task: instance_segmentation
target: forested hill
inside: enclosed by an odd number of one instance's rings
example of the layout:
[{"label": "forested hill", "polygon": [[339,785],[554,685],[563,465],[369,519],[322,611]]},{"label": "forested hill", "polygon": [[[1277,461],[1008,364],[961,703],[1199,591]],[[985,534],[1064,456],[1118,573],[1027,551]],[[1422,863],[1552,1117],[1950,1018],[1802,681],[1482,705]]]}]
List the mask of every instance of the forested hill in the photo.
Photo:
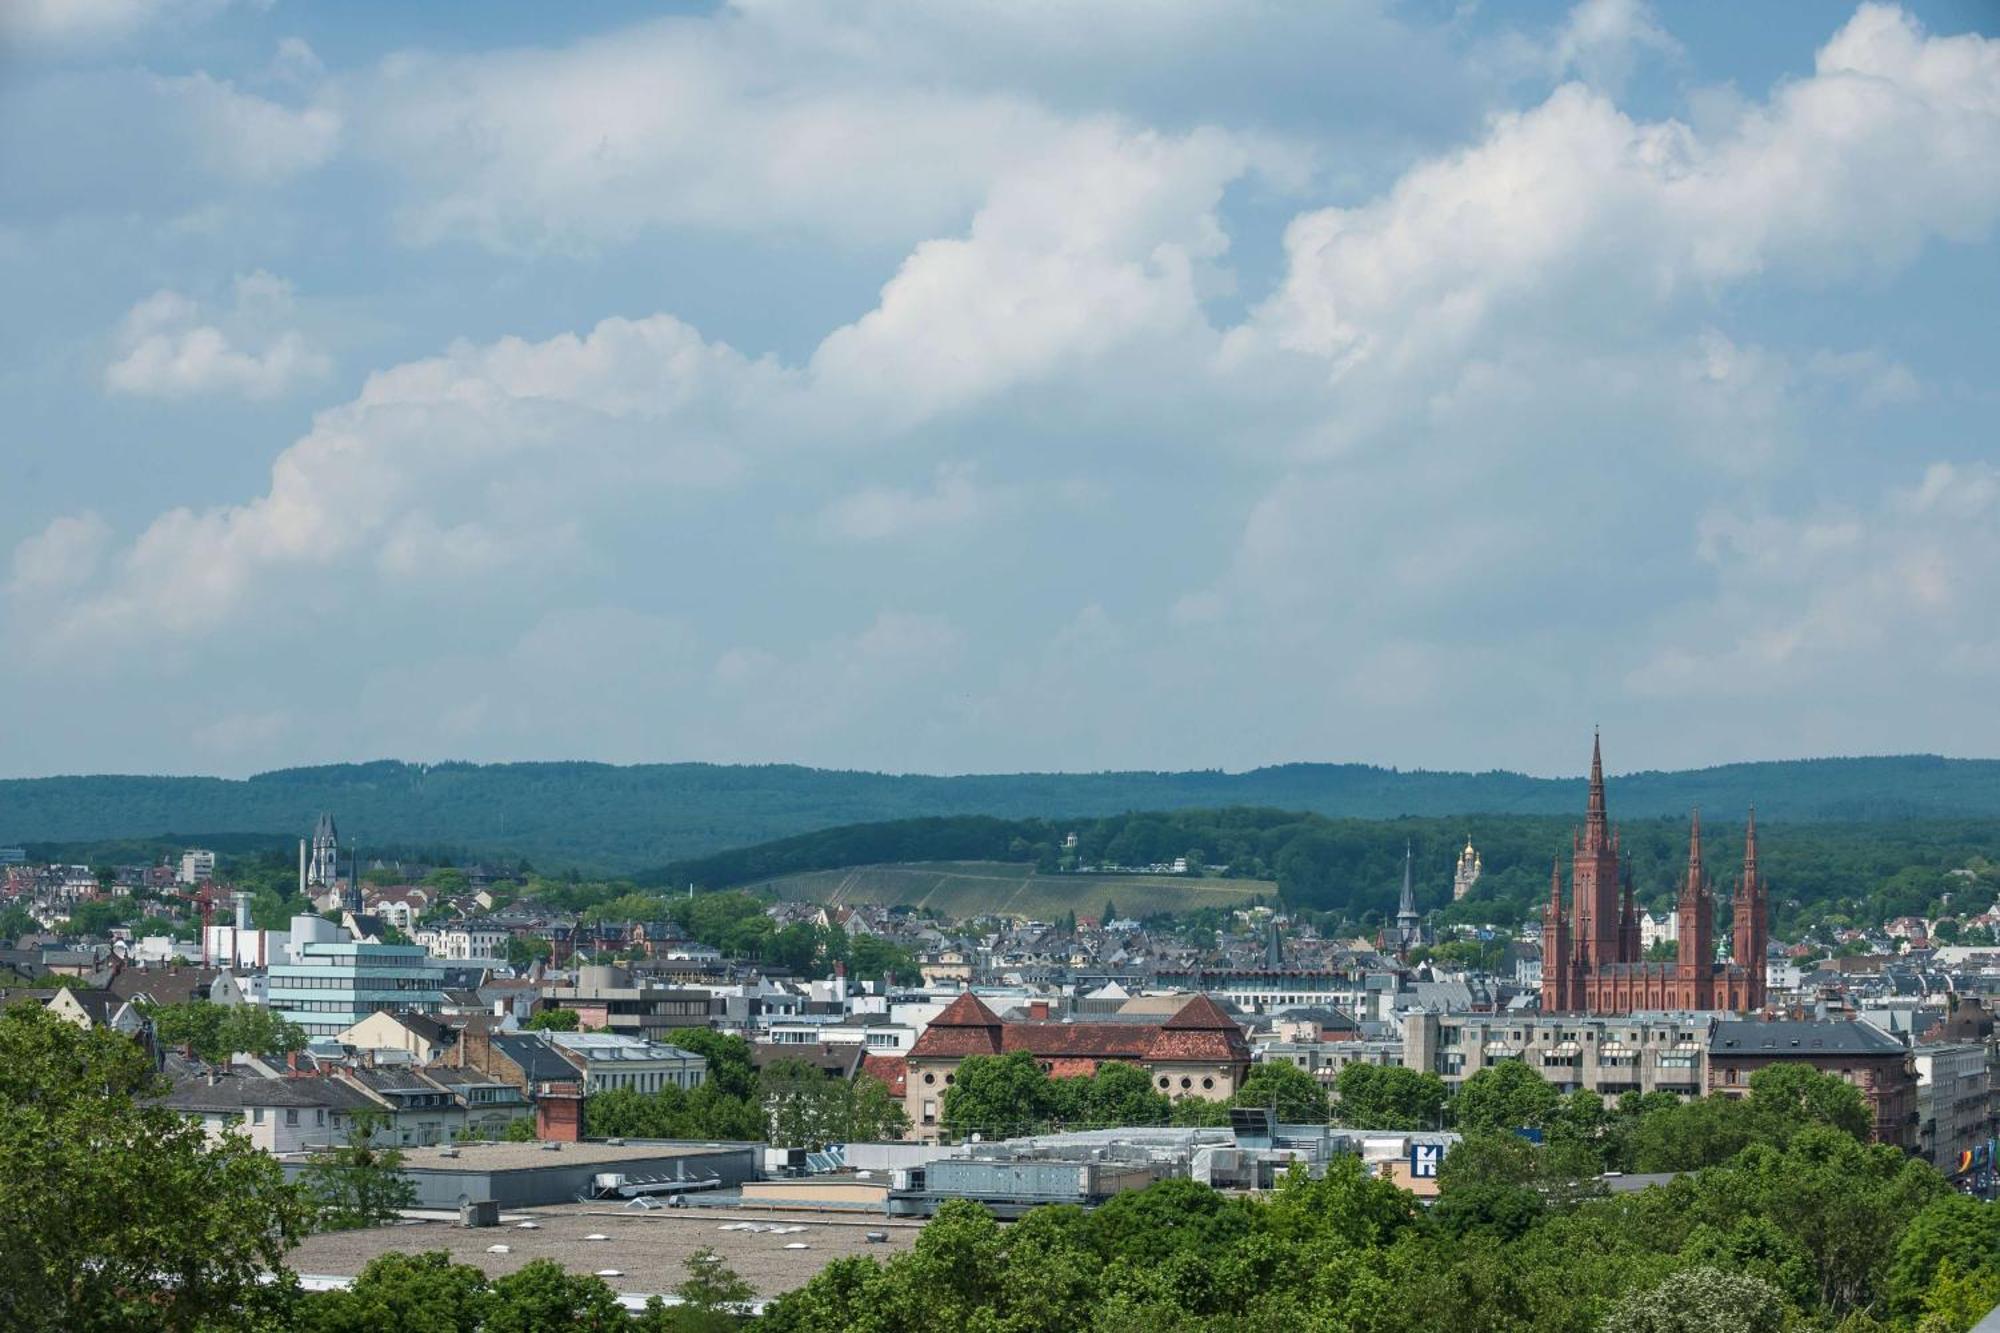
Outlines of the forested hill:
[{"label": "forested hill", "polygon": [[[376,847],[444,846],[524,856],[545,868],[627,871],[848,823],[977,813],[1005,818],[1082,817],[1127,811],[1256,806],[1355,818],[1489,814],[1576,815],[1585,804],[1582,779],[1539,779],[1509,772],[1447,773],[1303,763],[1230,774],[1217,771],[935,776],[860,773],[786,766],[646,765],[625,767],[585,763],[415,765],[384,762],[275,771],[243,780],[184,777],[89,776],[0,781],[0,844],[229,833],[304,834],[320,811],[332,811],[344,835]],[[1610,795],[1615,816],[1677,816],[1697,804],[1731,819],[1753,801],[1768,820],[1806,822],[1992,817],[2000,812],[2000,761],[1912,756],[1753,763],[1682,772],[1645,772],[1615,777]]]},{"label": "forested hill", "polygon": [[[1574,817],[1535,815],[1412,816],[1378,820],[1343,819],[1267,809],[1236,807],[1054,820],[1005,820],[984,816],[933,817],[841,827],[683,861],[639,876],[643,885],[721,888],[777,885],[818,872],[860,869],[862,883],[886,867],[1007,863],[1038,878],[1038,903],[1058,899],[1081,914],[1096,911],[1108,896],[1129,914],[1163,910],[1152,888],[1187,883],[1273,882],[1286,905],[1376,921],[1396,910],[1406,847],[1413,855],[1417,906],[1449,922],[1510,923],[1531,917],[1546,902],[1552,858],[1567,851]],[[1935,916],[1948,896],[1967,910],[1985,909],[2000,890],[2000,819],[1764,824],[1760,829],[1760,864],[1781,929],[1836,916],[1877,923],[1903,914]],[[1690,839],[1686,816],[1622,819],[1623,846],[1641,905],[1664,912],[1670,909],[1684,880]],[[1707,869],[1726,900],[1743,854],[1743,824],[1709,815],[1702,820]],[[1084,867],[1153,865],[1180,857],[1209,868],[1207,878],[1077,873]],[[1483,855],[1484,873],[1464,902],[1453,903],[1453,870],[1468,837]]]}]

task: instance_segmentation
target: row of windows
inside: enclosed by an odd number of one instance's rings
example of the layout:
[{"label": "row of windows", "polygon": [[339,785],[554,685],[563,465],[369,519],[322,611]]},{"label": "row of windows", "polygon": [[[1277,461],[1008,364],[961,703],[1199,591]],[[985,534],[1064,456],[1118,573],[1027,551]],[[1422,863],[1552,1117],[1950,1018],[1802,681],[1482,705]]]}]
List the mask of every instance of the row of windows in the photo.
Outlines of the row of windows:
[{"label": "row of windows", "polygon": [[[1157,1085],[1162,1091],[1170,1089],[1172,1080],[1169,1075],[1160,1075],[1157,1080]],[[1179,1079],[1179,1086],[1182,1091],[1190,1090],[1193,1086],[1193,1080],[1188,1076],[1184,1076]],[[1205,1090],[1213,1090],[1215,1086],[1215,1081],[1213,1077],[1203,1077],[1200,1081],[1201,1088]]]},{"label": "row of windows", "polygon": [[[1459,1026],[1452,1026],[1441,1029],[1440,1044],[1447,1047],[1463,1044],[1482,1044],[1487,1041],[1505,1041],[1525,1042],[1531,1039],[1529,1032],[1523,1029],[1488,1029]],[[1697,1041],[1697,1035],[1691,1031],[1674,1032],[1662,1030],[1647,1031],[1632,1030],[1622,1033],[1602,1031],[1602,1040],[1660,1044]],[[1533,1040],[1545,1043],[1597,1041],[1601,1033],[1595,1029],[1566,1030],[1542,1029],[1533,1033]]]},{"label": "row of windows", "polygon": [[361,972],[343,970],[336,974],[322,975],[275,974],[270,978],[273,990],[306,989],[347,989],[417,991],[435,991],[439,989],[439,980],[435,975],[423,974],[413,976],[371,971]]},{"label": "row of windows", "polygon": [[[243,1123],[255,1125],[262,1125],[266,1123],[267,1108],[257,1107],[244,1112]],[[283,1112],[283,1124],[288,1127],[298,1127],[301,1123],[301,1111],[296,1108],[285,1108]],[[326,1122],[326,1111],[322,1109],[314,1109],[314,1125],[323,1127]]]},{"label": "row of windows", "polygon": [[701,1079],[692,1071],[651,1071],[640,1073],[608,1073],[595,1076],[594,1081],[598,1090],[627,1089],[643,1093],[657,1092],[670,1085],[685,1089],[697,1086]]}]

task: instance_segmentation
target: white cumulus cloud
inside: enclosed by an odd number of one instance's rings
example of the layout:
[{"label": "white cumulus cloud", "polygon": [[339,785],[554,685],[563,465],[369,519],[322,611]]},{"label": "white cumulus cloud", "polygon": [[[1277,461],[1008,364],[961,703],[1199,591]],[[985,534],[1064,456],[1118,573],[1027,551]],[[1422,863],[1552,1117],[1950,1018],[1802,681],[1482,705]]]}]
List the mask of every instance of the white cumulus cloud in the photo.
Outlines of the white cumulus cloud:
[{"label": "white cumulus cloud", "polygon": [[112,391],[137,396],[177,398],[226,393],[252,399],[276,398],[328,376],[332,362],[296,329],[283,327],[295,314],[290,285],[268,273],[256,272],[236,279],[232,306],[222,311],[206,311],[199,302],[179,292],[162,290],[136,304],[125,318],[117,335],[117,357],[105,369],[105,383]]}]

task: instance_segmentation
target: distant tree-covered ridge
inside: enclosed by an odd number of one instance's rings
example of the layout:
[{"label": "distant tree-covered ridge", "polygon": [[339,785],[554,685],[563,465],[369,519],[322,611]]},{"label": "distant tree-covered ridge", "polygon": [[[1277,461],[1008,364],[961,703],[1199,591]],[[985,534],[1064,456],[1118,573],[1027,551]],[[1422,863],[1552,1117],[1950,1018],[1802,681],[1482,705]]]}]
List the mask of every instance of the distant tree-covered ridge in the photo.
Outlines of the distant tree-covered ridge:
[{"label": "distant tree-covered ridge", "polygon": [[[1413,852],[1417,906],[1443,921],[1512,923],[1533,915],[1547,899],[1551,865],[1560,854],[1567,886],[1569,839],[1576,819],[1541,816],[1409,817],[1383,820],[1343,819],[1270,809],[1234,808],[1133,813],[1091,818],[1006,820],[975,816],[930,818],[841,827],[680,862],[639,877],[657,886],[752,887],[796,873],[884,863],[995,860],[1034,864],[1060,882],[1074,882],[1074,910],[1096,913],[1104,895],[1095,876],[1074,870],[1109,863],[1147,865],[1187,857],[1214,873],[1273,882],[1287,907],[1339,914],[1364,926],[1392,913],[1399,894],[1406,846]],[[1983,912],[2000,892],[2000,819],[1857,824],[1779,824],[1764,819],[1760,808],[1759,857],[1779,927],[1789,938],[1808,925],[1875,925],[1897,916]],[[1682,817],[1622,820],[1621,831],[1641,907],[1669,911],[1685,877],[1690,821]],[[1741,863],[1744,826],[1704,814],[1704,855],[1719,909],[1725,907]],[[1452,871],[1468,836],[1481,852],[1485,871],[1470,896],[1452,903]],[[1121,887],[1118,906],[1127,915],[1148,915],[1146,900]]]},{"label": "distant tree-covered ridge", "polygon": [[[1080,818],[1132,811],[1256,806],[1358,819],[1516,814],[1574,818],[1585,803],[1582,779],[1539,779],[1518,774],[1405,771],[1355,764],[1292,764],[1232,774],[1219,771],[933,776],[836,771],[782,765],[416,764],[381,762],[275,771],[242,780],[190,777],[95,776],[0,780],[0,845],[156,838],[168,832],[215,842],[227,835],[301,836],[321,811],[335,812],[343,832],[368,848],[434,846],[527,857],[542,869],[627,872],[815,830],[924,816],[985,815],[1001,819]],[[1682,815],[1696,803],[1719,818],[1737,818],[1752,801],[1771,822],[1829,822],[1991,818],[2000,813],[2000,761],[1910,756],[1751,763],[1684,772],[1641,772],[1613,778],[1613,814],[1628,820]]]}]

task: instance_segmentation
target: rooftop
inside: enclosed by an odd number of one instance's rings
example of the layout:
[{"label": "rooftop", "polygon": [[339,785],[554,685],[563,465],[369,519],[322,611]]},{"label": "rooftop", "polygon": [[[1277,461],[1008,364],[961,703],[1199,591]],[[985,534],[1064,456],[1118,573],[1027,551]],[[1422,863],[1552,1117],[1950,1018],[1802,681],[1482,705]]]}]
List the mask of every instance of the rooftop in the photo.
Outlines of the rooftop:
[{"label": "rooftop", "polygon": [[1903,1054],[1907,1048],[1897,1039],[1870,1023],[1841,1020],[1815,1021],[1752,1021],[1718,1024],[1709,1041],[1711,1054],[1768,1055],[1825,1053],[1879,1055]]},{"label": "rooftop", "polygon": [[720,1143],[654,1140],[628,1140],[622,1144],[597,1141],[562,1144],[559,1150],[549,1150],[537,1142],[460,1143],[454,1147],[421,1147],[404,1149],[403,1170],[485,1172],[534,1169],[553,1166],[606,1165],[666,1158],[702,1156],[722,1148],[742,1146]]},{"label": "rooftop", "polygon": [[691,1060],[703,1058],[681,1048],[641,1038],[616,1034],[552,1032],[548,1035],[552,1043],[592,1061],[639,1060]]},{"label": "rooftop", "polygon": [[[288,1265],[302,1274],[350,1277],[381,1253],[447,1250],[455,1262],[475,1266],[492,1278],[512,1272],[537,1259],[553,1259],[576,1274],[616,1268],[626,1276],[606,1279],[615,1290],[631,1293],[666,1293],[682,1280],[686,1258],[705,1246],[711,1247],[765,1298],[802,1286],[834,1260],[864,1254],[883,1257],[909,1249],[919,1229],[916,1224],[882,1218],[830,1218],[823,1213],[701,1208],[642,1213],[575,1204],[502,1213],[507,1218],[531,1218],[538,1226],[526,1231],[507,1221],[496,1228],[467,1229],[447,1222],[428,1222],[310,1235],[288,1258]],[[870,1230],[888,1235],[888,1244],[873,1244],[864,1239]],[[507,1245],[507,1255],[488,1254],[489,1245]],[[747,1222],[765,1229],[756,1231],[730,1229]],[[605,1241],[586,1241],[590,1234],[604,1235]],[[787,1250],[788,1244],[805,1244],[805,1250]],[[803,1228],[778,1232],[774,1226]]]}]

